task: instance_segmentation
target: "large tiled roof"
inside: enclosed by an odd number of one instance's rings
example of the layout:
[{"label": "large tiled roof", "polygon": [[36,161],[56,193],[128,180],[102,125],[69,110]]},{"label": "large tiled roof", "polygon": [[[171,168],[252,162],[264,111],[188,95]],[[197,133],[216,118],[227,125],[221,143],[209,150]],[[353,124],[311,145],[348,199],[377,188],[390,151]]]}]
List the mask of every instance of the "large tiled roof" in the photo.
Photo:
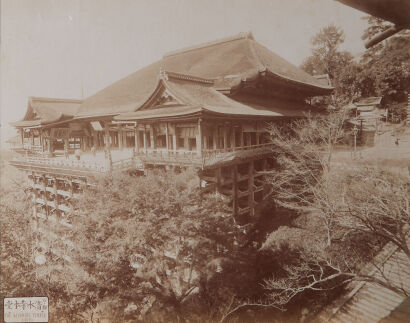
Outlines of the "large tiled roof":
[{"label": "large tiled roof", "polygon": [[45,125],[73,118],[80,106],[82,100],[49,98],[37,97],[30,97],[28,103],[28,107],[25,115],[23,119],[19,121],[10,124],[16,127],[31,127]]},{"label": "large tiled roof", "polygon": [[256,42],[250,34],[240,34],[240,35],[166,54],[161,60],[150,65],[107,87],[89,98],[85,99],[78,112],[77,117],[82,117],[109,114],[116,114],[134,111],[143,103],[152,92],[156,85],[159,72],[161,68],[170,72],[185,74],[214,80],[215,89],[231,88],[239,84],[242,80],[255,77],[262,71],[268,72],[271,76],[276,77],[284,83],[291,83],[304,88],[313,95],[329,94],[333,88],[324,85],[313,77]]}]

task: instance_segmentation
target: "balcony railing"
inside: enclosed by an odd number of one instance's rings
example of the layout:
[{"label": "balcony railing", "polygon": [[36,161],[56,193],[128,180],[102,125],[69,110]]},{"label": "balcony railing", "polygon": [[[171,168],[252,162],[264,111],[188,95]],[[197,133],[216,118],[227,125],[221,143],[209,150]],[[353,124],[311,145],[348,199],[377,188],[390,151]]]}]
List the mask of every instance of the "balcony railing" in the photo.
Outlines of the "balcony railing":
[{"label": "balcony railing", "polygon": [[85,160],[81,160],[57,158],[37,157],[17,157],[10,161],[10,164],[18,168],[28,169],[33,167],[40,168],[47,171],[66,172],[86,174],[91,173],[104,173],[115,170],[134,169],[142,169],[142,164],[136,158],[132,157],[125,158],[111,162],[107,159]]},{"label": "balcony railing", "polygon": [[136,152],[136,156],[143,162],[153,164],[160,164],[183,165],[201,165],[202,161],[202,157],[198,155],[197,151],[183,150],[175,150],[159,149],[150,149],[145,151],[141,150]]},{"label": "balcony railing", "polygon": [[269,149],[273,146],[272,145],[271,143],[265,143],[263,144],[253,145],[237,147],[232,147],[220,149],[213,149],[203,150],[203,155],[205,158],[208,157],[212,157],[225,154],[228,153],[253,150],[251,151],[258,150],[262,150]]},{"label": "balcony railing", "polygon": [[84,173],[103,173],[116,170],[135,169],[143,170],[144,164],[163,165],[186,166],[198,166],[202,167],[216,164],[224,161],[228,161],[236,157],[245,157],[269,151],[273,145],[269,143],[263,144],[220,149],[210,149],[202,150],[200,155],[197,150],[168,150],[163,148],[134,151],[130,150],[128,152],[114,151],[112,153],[113,158],[110,159],[102,153],[96,157],[89,153],[85,153],[80,160],[71,158],[57,157],[40,157],[28,156],[15,158],[10,163],[16,167],[28,169],[32,167],[38,167],[50,170],[59,170],[72,171]]}]

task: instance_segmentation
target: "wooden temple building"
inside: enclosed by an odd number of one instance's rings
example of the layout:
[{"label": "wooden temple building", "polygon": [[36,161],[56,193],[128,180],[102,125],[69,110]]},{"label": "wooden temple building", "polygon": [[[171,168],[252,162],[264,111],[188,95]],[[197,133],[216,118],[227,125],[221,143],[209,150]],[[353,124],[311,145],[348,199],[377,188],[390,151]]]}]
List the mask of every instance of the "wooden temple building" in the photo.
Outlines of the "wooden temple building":
[{"label": "wooden temple building", "polygon": [[312,108],[308,99],[317,96],[329,95],[333,89],[275,54],[254,40],[250,33],[242,33],[236,36],[169,53],[160,60],[111,85],[83,101],[62,99],[30,98],[26,114],[23,119],[12,124],[21,132],[21,157],[12,161],[13,165],[28,172],[33,182],[33,194],[37,202],[34,212],[36,216],[45,219],[52,216],[55,220],[69,224],[70,202],[81,190],[81,186],[90,184],[90,176],[96,173],[134,169],[189,167],[197,167],[203,189],[216,190],[228,197],[235,216],[254,216],[258,203],[264,199],[263,171],[270,167],[269,155],[272,151],[269,138],[269,123],[285,123],[292,119],[301,117]]}]

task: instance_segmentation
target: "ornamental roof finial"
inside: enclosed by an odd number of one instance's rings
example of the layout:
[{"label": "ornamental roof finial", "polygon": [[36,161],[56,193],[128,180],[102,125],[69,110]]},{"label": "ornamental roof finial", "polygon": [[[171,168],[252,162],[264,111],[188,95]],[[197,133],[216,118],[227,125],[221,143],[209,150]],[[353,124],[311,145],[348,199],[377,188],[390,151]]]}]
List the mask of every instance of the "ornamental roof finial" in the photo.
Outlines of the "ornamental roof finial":
[{"label": "ornamental roof finial", "polygon": [[168,80],[168,76],[167,72],[162,68],[164,67],[160,67],[160,79],[167,80]]}]

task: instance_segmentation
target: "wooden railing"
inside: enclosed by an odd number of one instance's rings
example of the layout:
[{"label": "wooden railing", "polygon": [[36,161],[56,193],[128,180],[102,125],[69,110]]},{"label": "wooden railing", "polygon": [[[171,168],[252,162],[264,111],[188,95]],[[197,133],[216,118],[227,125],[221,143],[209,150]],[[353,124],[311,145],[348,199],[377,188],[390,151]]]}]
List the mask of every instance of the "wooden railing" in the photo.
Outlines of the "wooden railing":
[{"label": "wooden railing", "polygon": [[98,172],[104,172],[109,170],[109,166],[108,162],[94,162],[82,160],[65,159],[61,159],[42,157],[21,157],[13,159],[13,161],[18,162],[24,162],[30,164],[40,165],[54,167],[59,168],[63,168],[80,169],[93,171]]},{"label": "wooden railing", "polygon": [[138,152],[136,152],[136,156],[143,162],[146,162],[154,164],[170,164],[177,165],[175,164],[184,165],[200,165],[202,162],[202,157],[198,155],[197,151],[179,150],[174,151],[163,149],[152,149],[145,151],[141,150]]},{"label": "wooden railing", "polygon": [[223,154],[235,152],[240,151],[256,150],[263,149],[267,149],[273,146],[272,145],[271,143],[265,143],[263,144],[252,145],[246,146],[236,147],[232,147],[220,149],[211,149],[203,150],[202,154],[205,158],[208,157],[212,157]]},{"label": "wooden railing", "polygon": [[187,150],[183,150],[169,151],[165,149],[150,149],[146,151],[142,150],[135,152],[133,156],[114,161],[109,158],[94,160],[81,160],[47,157],[36,157],[32,156],[18,157],[12,160],[11,164],[17,167],[41,166],[45,167],[62,169],[79,170],[83,172],[92,172],[103,173],[115,170],[134,169],[144,169],[144,163],[167,165],[178,165],[185,166],[189,165],[198,166],[203,166],[209,163],[216,163],[220,159],[226,157],[234,156],[236,152],[267,150],[273,145],[269,143],[239,147],[233,147],[221,149],[212,149],[202,150],[201,155],[195,150],[191,151]]}]

